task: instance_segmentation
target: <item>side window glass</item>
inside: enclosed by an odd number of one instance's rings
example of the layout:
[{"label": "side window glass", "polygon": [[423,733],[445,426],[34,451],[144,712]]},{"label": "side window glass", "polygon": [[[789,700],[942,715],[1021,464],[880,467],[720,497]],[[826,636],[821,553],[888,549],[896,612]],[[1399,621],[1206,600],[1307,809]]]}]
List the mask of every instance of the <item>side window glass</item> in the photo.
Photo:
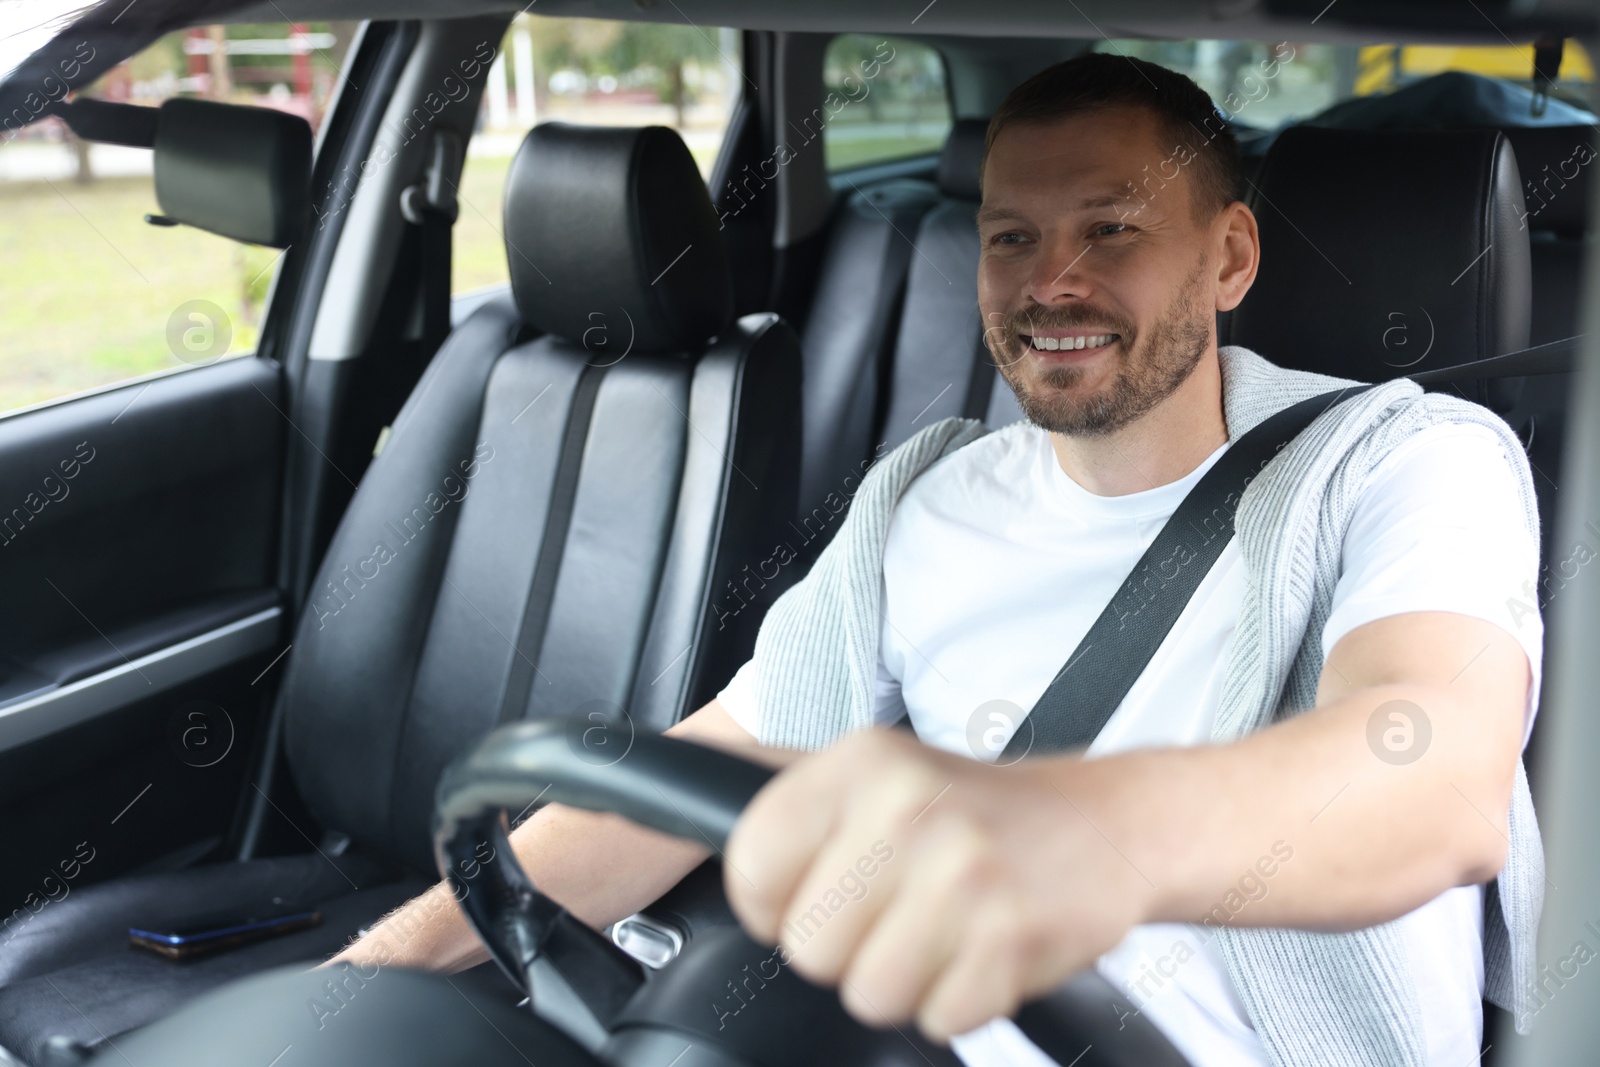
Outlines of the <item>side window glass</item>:
[{"label": "side window glass", "polygon": [[[282,257],[281,250],[242,244],[192,228],[150,226],[144,215],[161,213],[155,198],[150,149],[80,142],[57,117],[0,130],[0,413],[155,374],[253,353],[269,288]],[[290,110],[318,127],[339,81],[343,59],[358,22],[215,25],[169,34],[115,67],[77,95],[150,107],[179,96]],[[84,41],[81,57],[89,59],[94,46]]]},{"label": "side window glass", "polygon": [[504,182],[512,160],[527,131],[539,122],[554,120],[591,125],[664,125],[679,131],[705,177],[710,175],[743,81],[739,33],[733,29],[576,18],[553,18],[523,13],[513,20],[492,61],[459,186],[460,213],[453,234],[452,291],[458,294],[507,283],[509,275],[502,220]]},{"label": "side window glass", "polygon": [[833,39],[824,57],[824,95],[820,116],[825,162],[830,172],[938,152],[951,128],[952,120],[944,63],[938,52],[924,44],[864,34],[844,34]]}]

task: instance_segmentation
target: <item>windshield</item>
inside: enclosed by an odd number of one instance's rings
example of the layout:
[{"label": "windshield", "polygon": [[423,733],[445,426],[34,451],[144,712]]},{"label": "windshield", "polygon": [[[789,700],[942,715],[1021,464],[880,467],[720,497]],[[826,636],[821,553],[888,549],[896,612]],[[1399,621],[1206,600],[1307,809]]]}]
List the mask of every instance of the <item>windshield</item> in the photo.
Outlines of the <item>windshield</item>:
[{"label": "windshield", "polygon": [[[1493,78],[1531,88],[1535,52],[1532,43],[1491,46],[1392,45],[1342,45],[1278,42],[1207,40],[1163,41],[1108,39],[1096,44],[1095,51],[1130,55],[1179,70],[1195,80],[1234,121],[1246,126],[1269,129],[1310,117],[1339,102],[1355,98],[1384,95],[1440,73],[1452,71]],[[1567,41],[1553,94],[1582,106],[1595,74],[1588,53],[1575,41]]]}]

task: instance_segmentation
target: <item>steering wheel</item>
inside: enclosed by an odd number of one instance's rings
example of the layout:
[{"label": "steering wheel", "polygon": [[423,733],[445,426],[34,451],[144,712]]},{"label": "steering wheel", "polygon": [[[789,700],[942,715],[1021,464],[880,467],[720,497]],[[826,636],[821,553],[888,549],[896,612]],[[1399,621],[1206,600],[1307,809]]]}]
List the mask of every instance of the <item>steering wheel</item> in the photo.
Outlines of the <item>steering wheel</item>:
[{"label": "steering wheel", "polygon": [[[537,890],[519,864],[509,843],[509,812],[526,812],[551,802],[623,816],[640,825],[722,850],[742,810],[775,772],[720,751],[660,735],[635,735],[623,759],[597,760],[584,735],[596,727],[582,720],[550,720],[501,727],[446,770],[437,787],[435,857],[472,925],[504,973],[529,996],[534,1013],[612,1067],[769,1067],[906,1062],[904,1042],[929,1049],[904,1032],[868,1030],[847,1016],[834,993],[812,985],[783,966],[774,950],[757,944],[732,924],[692,930],[681,951],[654,974]],[[1189,1067],[1188,1062],[1147,1018],[1140,1014],[1091,968],[1053,993],[1024,1005],[1014,1019],[1025,1035],[1060,1063],[1084,1067]]]}]

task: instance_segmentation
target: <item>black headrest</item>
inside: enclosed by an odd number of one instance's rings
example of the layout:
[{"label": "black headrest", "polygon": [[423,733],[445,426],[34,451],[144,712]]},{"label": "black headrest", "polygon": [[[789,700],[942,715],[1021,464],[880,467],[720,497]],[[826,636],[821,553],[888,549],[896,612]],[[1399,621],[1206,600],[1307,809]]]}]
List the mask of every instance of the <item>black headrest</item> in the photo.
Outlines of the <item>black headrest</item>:
[{"label": "black headrest", "polygon": [[943,193],[952,198],[976,201],[981,200],[980,183],[981,160],[988,126],[988,119],[956,119],[948,136],[940,158],[937,174],[937,183]]},{"label": "black headrest", "polygon": [[[1369,381],[1383,381],[1424,369],[1460,364],[1527,347],[1532,310],[1528,232],[1520,227],[1523,201],[1516,159],[1505,137],[1493,130],[1407,132],[1296,128],[1279,135],[1256,178],[1249,201],[1260,222],[1261,266],[1252,290],[1230,317],[1226,337],[1283,366]],[[1521,381],[1503,380],[1464,388],[1470,398],[1502,412],[1515,400]]]},{"label": "black headrest", "polygon": [[1526,226],[1532,231],[1548,231],[1570,236],[1582,234],[1586,230],[1589,175],[1589,165],[1596,158],[1594,129],[1587,125],[1509,128],[1504,131],[1515,151],[1522,179],[1527,213]]},{"label": "black headrest", "polygon": [[612,339],[627,331],[633,352],[695,351],[725,327],[734,314],[731,276],[714,209],[694,160],[677,133],[664,127],[627,128],[578,126],[551,122],[530,130],[510,168],[505,191],[504,224],[513,294],[522,318],[541,331],[581,343],[597,322],[604,322]]}]

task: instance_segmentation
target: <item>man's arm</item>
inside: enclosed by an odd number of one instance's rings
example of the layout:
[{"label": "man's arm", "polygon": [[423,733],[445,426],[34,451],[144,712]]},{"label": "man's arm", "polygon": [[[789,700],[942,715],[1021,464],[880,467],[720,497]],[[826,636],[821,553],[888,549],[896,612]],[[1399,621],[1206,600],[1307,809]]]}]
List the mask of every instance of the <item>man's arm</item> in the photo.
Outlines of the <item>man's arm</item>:
[{"label": "man's arm", "polygon": [[[552,805],[526,819],[509,835],[514,851],[536,887],[596,929],[638,911],[666,891],[708,856],[708,849],[700,845],[646,830],[619,817]],[[455,973],[490,958],[454,899],[448,884],[442,881],[375,923],[369,932],[320,966],[345,962],[390,965]],[[774,765],[799,754],[763,748],[714,700],[665,732],[669,735],[723,749]]]},{"label": "man's arm", "polygon": [[1530,675],[1527,655],[1509,633],[1483,620],[1453,613],[1419,612],[1379,619],[1345,635],[1327,657],[1315,709],[1231,744],[1134,752],[1090,760],[1058,756],[999,767],[921,748],[893,731],[865,732],[785,770],[758,795],[729,842],[727,888],[735,910],[755,936],[780,943],[797,972],[839,986],[847,1008],[868,1024],[912,1019],[936,1041],[971,1028],[1047,991],[1115,945],[1136,924],[1169,920],[1346,931],[1398,917],[1454,886],[1486,881],[1504,864],[1509,804],[1521,746]]}]

